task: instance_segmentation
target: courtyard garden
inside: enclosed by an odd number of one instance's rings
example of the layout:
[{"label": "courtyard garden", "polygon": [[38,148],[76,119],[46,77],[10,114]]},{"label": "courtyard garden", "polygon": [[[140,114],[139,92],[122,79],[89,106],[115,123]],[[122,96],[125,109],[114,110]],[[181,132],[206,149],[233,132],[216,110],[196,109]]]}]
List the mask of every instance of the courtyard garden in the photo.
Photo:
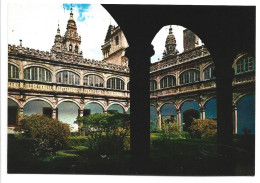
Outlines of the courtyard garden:
[{"label": "courtyard garden", "polygon": [[[55,174],[105,174],[128,175],[133,174],[130,169],[131,164],[130,141],[130,119],[128,114],[110,113],[112,114],[94,114],[87,117],[78,118],[76,122],[80,128],[79,133],[69,133],[69,126],[58,121],[50,118],[38,115],[25,116],[16,131],[21,133],[13,134],[8,135],[8,173],[32,173]],[[254,137],[245,130],[245,134],[241,135],[234,135],[232,147],[224,146],[220,148],[230,151],[231,156],[227,158],[219,152],[220,147],[216,142],[216,121],[211,119],[201,120],[194,119],[189,131],[183,132],[178,124],[174,121],[163,121],[161,129],[154,128],[151,123],[150,146],[150,161],[148,167],[150,175],[254,175],[255,148]],[[229,166],[223,167],[223,160]]]}]

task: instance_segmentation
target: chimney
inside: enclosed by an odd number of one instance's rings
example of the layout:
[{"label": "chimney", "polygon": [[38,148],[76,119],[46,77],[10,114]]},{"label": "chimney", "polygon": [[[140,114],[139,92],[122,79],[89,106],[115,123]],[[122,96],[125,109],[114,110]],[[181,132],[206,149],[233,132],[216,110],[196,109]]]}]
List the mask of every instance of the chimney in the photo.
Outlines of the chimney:
[{"label": "chimney", "polygon": [[183,41],[184,51],[187,51],[193,49],[198,46],[199,39],[198,36],[191,31],[187,29],[186,28],[183,32]]},{"label": "chimney", "polygon": [[22,40],[20,38],[20,45],[22,48]]}]

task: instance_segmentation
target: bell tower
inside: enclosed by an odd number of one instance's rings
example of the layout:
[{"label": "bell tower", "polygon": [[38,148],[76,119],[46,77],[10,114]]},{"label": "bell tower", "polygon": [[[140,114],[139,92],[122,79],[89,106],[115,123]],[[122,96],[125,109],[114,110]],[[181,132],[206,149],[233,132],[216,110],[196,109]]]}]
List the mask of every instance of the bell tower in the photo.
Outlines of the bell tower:
[{"label": "bell tower", "polygon": [[81,40],[81,36],[78,35],[77,30],[76,22],[74,20],[72,10],[72,4],[71,7],[70,17],[67,24],[67,29],[64,36],[63,42],[66,54],[73,55],[82,56],[82,52],[80,50]]},{"label": "bell tower", "polygon": [[178,54],[178,50],[176,50],[176,41],[175,37],[172,32],[172,28],[170,24],[169,33],[166,39],[165,46],[165,51],[163,53],[163,58],[165,58],[169,56],[173,56]]}]

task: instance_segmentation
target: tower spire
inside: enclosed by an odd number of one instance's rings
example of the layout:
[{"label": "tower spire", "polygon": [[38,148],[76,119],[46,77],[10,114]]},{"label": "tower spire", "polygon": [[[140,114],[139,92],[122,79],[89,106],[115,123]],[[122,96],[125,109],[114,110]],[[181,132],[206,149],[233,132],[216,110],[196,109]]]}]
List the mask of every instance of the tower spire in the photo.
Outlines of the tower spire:
[{"label": "tower spire", "polygon": [[70,20],[74,20],[73,19],[72,7],[72,3],[71,5],[71,9],[70,16]]},{"label": "tower spire", "polygon": [[57,35],[61,35],[60,34],[59,21],[58,19],[58,26],[57,31]]}]

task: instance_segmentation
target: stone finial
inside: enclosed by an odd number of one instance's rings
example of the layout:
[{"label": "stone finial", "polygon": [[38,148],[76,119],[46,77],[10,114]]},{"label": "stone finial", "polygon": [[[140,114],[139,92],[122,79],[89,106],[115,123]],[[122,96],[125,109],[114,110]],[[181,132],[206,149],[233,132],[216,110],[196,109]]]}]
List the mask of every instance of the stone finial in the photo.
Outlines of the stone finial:
[{"label": "stone finial", "polygon": [[22,48],[22,39],[18,40],[20,41],[20,45]]}]

